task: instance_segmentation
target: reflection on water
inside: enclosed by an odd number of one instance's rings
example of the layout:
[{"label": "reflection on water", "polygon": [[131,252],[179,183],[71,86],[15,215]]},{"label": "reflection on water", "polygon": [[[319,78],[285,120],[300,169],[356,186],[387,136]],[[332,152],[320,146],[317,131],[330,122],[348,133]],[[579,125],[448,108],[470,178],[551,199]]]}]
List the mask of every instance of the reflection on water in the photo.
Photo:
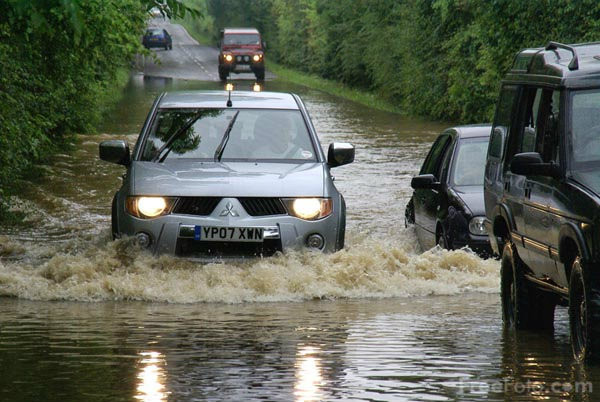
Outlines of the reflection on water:
[{"label": "reflection on water", "polygon": [[[0,401],[71,401],[254,400],[259,399],[284,400],[491,401],[596,401],[594,389],[600,376],[600,368],[574,365],[569,354],[568,329],[563,323],[557,326],[554,334],[524,333],[517,337],[502,331],[497,295],[467,294],[459,296],[434,296],[376,300],[316,301],[287,303],[209,304],[184,304],[125,302],[83,303],[61,302],[35,302],[5,298],[0,305]],[[565,308],[558,308],[559,315],[565,316]]]},{"label": "reflection on water", "polygon": [[323,396],[321,389],[325,384],[324,380],[321,373],[319,354],[320,348],[312,346],[306,346],[302,345],[297,352],[296,373],[295,395],[296,401],[312,401],[321,400]]},{"label": "reflection on water", "polygon": [[169,393],[165,391],[166,375],[166,363],[164,357],[161,353],[153,351],[141,352],[139,354],[142,358],[139,364],[140,371],[137,377],[139,381],[137,388],[137,394],[135,398],[144,402],[158,402],[167,400]]}]

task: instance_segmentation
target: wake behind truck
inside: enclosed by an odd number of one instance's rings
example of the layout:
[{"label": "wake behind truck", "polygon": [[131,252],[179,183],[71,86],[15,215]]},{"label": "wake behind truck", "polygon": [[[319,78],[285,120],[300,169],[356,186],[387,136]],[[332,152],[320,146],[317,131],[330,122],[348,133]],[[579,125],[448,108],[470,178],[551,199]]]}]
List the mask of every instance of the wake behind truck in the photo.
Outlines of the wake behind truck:
[{"label": "wake behind truck", "polygon": [[251,72],[255,75],[257,80],[264,80],[265,73],[264,62],[264,55],[265,45],[258,30],[254,28],[226,28],[221,31],[219,44],[218,69],[220,80],[226,80],[230,73]]}]

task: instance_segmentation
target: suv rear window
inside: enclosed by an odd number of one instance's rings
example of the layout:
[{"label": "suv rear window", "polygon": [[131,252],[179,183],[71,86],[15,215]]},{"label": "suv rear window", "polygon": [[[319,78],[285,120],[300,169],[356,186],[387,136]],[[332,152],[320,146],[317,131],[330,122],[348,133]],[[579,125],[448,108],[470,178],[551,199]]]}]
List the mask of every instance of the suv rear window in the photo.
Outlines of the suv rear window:
[{"label": "suv rear window", "polygon": [[163,36],[163,31],[160,29],[153,29],[151,30],[147,30],[146,33],[147,36]]}]

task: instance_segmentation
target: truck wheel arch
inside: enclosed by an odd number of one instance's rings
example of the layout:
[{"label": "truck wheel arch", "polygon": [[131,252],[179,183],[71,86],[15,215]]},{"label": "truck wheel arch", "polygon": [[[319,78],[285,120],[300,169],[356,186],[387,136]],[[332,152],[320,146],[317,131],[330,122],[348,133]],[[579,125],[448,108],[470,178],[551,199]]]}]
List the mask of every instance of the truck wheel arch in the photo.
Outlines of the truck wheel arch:
[{"label": "truck wheel arch", "polygon": [[[579,255],[584,262],[592,259],[584,236],[578,226],[571,222],[566,222],[561,228],[559,234],[559,260],[564,263],[569,263],[570,259],[572,259],[575,252]],[[573,247],[577,248],[574,251]]]}]

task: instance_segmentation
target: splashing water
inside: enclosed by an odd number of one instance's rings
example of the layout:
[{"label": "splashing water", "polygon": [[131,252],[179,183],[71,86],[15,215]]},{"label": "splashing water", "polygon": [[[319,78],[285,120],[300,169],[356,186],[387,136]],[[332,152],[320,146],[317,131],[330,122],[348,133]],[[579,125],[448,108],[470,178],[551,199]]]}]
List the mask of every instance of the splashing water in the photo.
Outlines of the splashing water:
[{"label": "splashing water", "polygon": [[[203,264],[168,256],[155,257],[137,247],[133,239],[123,239],[113,242],[107,241],[108,233],[96,244],[81,252],[75,246],[72,252],[59,253],[36,265],[21,260],[0,262],[0,295],[39,300],[69,300],[90,301],[113,300],[140,300],[179,303],[210,302],[240,303],[245,302],[295,301],[312,299],[375,298],[456,294],[467,291],[494,292],[498,289],[498,261],[484,260],[467,250],[448,251],[435,248],[421,254],[412,246],[415,242],[413,231],[407,228],[393,237],[382,238],[358,233],[349,233],[347,248],[334,254],[323,254],[309,251],[289,252],[271,258],[250,260],[245,262]],[[21,244],[3,238],[0,254],[6,257],[24,252]]]}]

